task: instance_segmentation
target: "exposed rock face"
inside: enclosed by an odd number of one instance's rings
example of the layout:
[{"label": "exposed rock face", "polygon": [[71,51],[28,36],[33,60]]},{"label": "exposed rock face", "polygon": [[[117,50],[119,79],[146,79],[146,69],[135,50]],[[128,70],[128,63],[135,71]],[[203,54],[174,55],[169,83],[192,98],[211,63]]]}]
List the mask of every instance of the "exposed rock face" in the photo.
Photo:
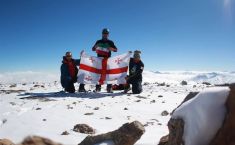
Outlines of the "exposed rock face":
[{"label": "exposed rock face", "polygon": [[37,136],[28,136],[30,137],[26,137],[21,144],[18,145],[61,145],[63,144],[56,143],[49,139]]},{"label": "exposed rock face", "polygon": [[181,119],[172,119],[172,117],[168,123],[169,135],[163,136],[160,140],[159,144],[157,145],[180,145],[184,144],[183,140],[182,140],[184,128],[184,121]]},{"label": "exposed rock face", "polygon": [[230,93],[229,95],[226,103],[227,113],[223,124],[219,131],[218,130],[217,134],[211,142],[210,145],[235,145],[235,84],[234,84],[230,86]]},{"label": "exposed rock face", "polygon": [[97,143],[101,143],[108,140],[112,140],[113,141],[115,145],[132,145],[138,140],[139,140],[141,136],[142,136],[145,131],[144,127],[140,122],[136,121],[135,121],[131,123],[127,123],[122,126],[117,130],[103,134],[95,136],[88,136],[78,145],[93,145]]},{"label": "exposed rock face", "polygon": [[94,134],[95,132],[95,130],[91,127],[85,124],[78,124],[74,126],[73,131],[81,133],[90,134]]},{"label": "exposed rock face", "polygon": [[0,145],[15,145],[13,142],[7,139],[0,139]]}]

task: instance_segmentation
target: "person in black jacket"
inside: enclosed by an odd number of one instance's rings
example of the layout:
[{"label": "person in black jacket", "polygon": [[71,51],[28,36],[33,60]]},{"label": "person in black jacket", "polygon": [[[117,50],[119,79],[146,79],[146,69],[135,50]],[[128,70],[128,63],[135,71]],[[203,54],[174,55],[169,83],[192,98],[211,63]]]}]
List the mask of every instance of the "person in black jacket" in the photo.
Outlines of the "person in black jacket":
[{"label": "person in black jacket", "polygon": [[[102,57],[107,58],[111,57],[111,51],[116,52],[117,52],[117,48],[114,43],[113,41],[108,39],[109,35],[109,30],[106,28],[105,27],[102,31],[102,39],[97,41],[96,42],[94,46],[92,47],[92,51],[96,51],[98,57]],[[112,84],[108,84],[107,87],[107,92],[112,93]],[[101,85],[96,85],[95,93],[96,92],[100,92],[101,90]]]},{"label": "person in black jacket", "polygon": [[138,94],[142,92],[142,74],[144,67],[144,65],[140,58],[140,53],[142,52],[138,51],[134,51],[134,55],[133,58],[130,59],[129,66],[129,76],[126,77],[127,82],[128,86],[127,84],[124,91],[126,93],[130,90],[130,86],[129,84],[133,85],[132,86],[132,90],[133,94]]},{"label": "person in black jacket", "polygon": [[[62,64],[60,69],[61,71],[61,76],[60,78],[62,87],[66,90],[65,91],[70,93],[74,93],[75,91],[74,83],[78,82],[77,81],[77,77],[78,71],[77,65],[78,67],[80,63],[80,59],[73,59],[72,57],[72,53],[70,52],[66,52],[65,56],[63,56]],[[80,84],[79,88],[79,92],[86,92],[84,84]]]}]

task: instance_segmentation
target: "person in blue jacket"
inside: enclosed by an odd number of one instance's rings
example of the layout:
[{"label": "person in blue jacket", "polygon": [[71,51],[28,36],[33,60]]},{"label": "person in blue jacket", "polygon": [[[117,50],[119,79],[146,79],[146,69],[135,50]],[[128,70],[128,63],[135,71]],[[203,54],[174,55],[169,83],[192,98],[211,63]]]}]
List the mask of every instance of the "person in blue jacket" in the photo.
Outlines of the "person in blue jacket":
[{"label": "person in blue jacket", "polygon": [[[75,91],[74,83],[78,82],[77,81],[77,77],[78,71],[77,65],[78,67],[80,63],[80,59],[73,59],[72,57],[72,53],[70,52],[66,52],[65,56],[63,56],[62,64],[60,69],[61,71],[61,76],[60,78],[62,87],[66,90],[65,91],[70,93],[74,93]],[[86,92],[84,84],[80,84],[79,88],[79,92]]]},{"label": "person in blue jacket", "polygon": [[132,90],[133,94],[140,94],[142,91],[142,73],[144,68],[144,64],[141,60],[140,58],[140,54],[141,52],[136,50],[135,52],[134,50],[134,54],[133,58],[130,59],[129,66],[129,76],[126,77],[127,85],[125,85],[125,89],[124,92],[127,93],[130,89],[130,83],[132,86]]}]

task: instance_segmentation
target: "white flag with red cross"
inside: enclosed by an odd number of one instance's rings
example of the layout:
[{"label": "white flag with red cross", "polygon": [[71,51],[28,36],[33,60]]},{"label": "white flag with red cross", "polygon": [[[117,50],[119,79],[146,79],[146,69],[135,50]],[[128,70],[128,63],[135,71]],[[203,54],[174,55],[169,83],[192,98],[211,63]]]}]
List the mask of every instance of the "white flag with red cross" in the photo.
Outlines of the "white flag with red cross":
[{"label": "white flag with red cross", "polygon": [[87,55],[84,53],[82,53],[81,58],[78,75],[78,83],[91,84],[125,84],[126,82],[125,77],[127,76],[127,72],[131,55],[131,53],[129,52],[124,54],[109,58],[97,57]]}]

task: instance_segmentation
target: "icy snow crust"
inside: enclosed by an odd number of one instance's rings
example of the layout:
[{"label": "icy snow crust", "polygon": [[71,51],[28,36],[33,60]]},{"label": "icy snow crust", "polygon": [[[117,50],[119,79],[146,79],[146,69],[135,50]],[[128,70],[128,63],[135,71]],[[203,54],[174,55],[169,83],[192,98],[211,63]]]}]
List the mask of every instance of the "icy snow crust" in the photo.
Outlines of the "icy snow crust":
[{"label": "icy snow crust", "polygon": [[[125,123],[137,120],[144,124],[146,131],[136,145],[156,145],[162,136],[168,134],[167,122],[169,121],[171,115],[163,116],[161,114],[164,110],[170,112],[178,106],[189,92],[194,91],[200,91],[205,90],[208,86],[202,84],[192,80],[192,76],[197,76],[197,73],[191,72],[162,72],[156,73],[145,70],[144,75],[143,85],[144,92],[139,95],[128,94],[124,94],[119,91],[112,94],[105,93],[105,85],[102,85],[102,93],[94,93],[90,92],[86,94],[76,92],[75,94],[63,93],[59,93],[62,89],[59,82],[59,75],[50,74],[45,76],[44,73],[38,73],[34,76],[34,72],[23,73],[0,74],[0,138],[8,138],[18,144],[25,137],[29,135],[37,135],[50,138],[55,141],[68,145],[75,145],[82,141],[88,135],[75,132],[72,130],[75,124],[84,123],[96,129],[96,134],[104,133],[115,130]],[[235,74],[227,73],[223,73],[223,79],[219,80],[220,83],[224,83],[228,80],[233,81]],[[25,90],[25,92],[11,93],[5,93],[1,90]],[[223,94],[229,90],[225,88],[220,91],[209,91],[211,95],[216,92]],[[93,85],[86,85],[86,90],[92,90],[96,87]],[[188,80],[188,85],[183,86],[179,83],[183,80]],[[213,78],[208,77],[207,82],[215,82]],[[63,131],[68,131],[70,135],[61,135]],[[224,98],[218,97],[221,100],[218,102],[220,106]],[[165,82],[166,85],[160,86],[157,84]],[[111,141],[102,144],[112,145]],[[83,115],[86,113],[95,113],[92,115]],[[14,83],[16,83],[15,87],[10,86]],[[95,106],[100,108],[94,111]],[[216,116],[221,113],[216,111]],[[76,87],[78,90],[78,83]],[[21,99],[28,97],[28,99]],[[207,99],[210,100],[212,96]],[[202,105],[206,106],[203,102]]]},{"label": "icy snow crust", "polygon": [[226,112],[225,103],[229,94],[230,89],[227,87],[221,87],[219,88],[213,88],[207,89],[201,92],[196,96],[192,99],[186,102],[175,111],[172,117],[175,118],[181,118],[183,119],[185,123],[184,132],[183,138],[185,142],[185,145],[208,145],[221,126],[223,122]]}]

